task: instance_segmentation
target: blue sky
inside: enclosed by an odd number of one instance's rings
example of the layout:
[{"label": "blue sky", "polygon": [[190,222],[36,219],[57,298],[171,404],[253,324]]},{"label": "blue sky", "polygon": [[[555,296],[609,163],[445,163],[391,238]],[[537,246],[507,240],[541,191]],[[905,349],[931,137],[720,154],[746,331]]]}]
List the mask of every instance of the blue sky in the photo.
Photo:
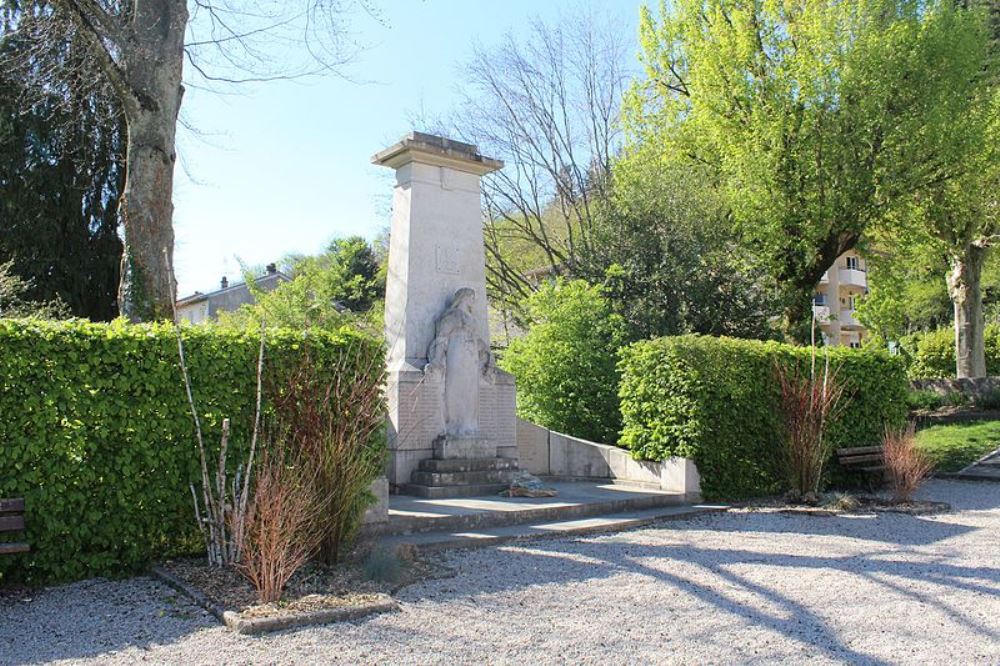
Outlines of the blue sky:
[{"label": "blue sky", "polygon": [[179,161],[175,181],[175,263],[180,294],[215,289],[224,273],[231,279],[240,276],[239,260],[258,266],[290,252],[316,253],[333,237],[358,234],[371,238],[388,224],[392,181],[390,171],[370,165],[369,158],[410,130],[408,119],[422,112],[432,115],[445,113],[457,103],[458,67],[470,57],[475,42],[487,47],[499,42],[505,33],[524,34],[533,16],[550,23],[580,3],[621,20],[622,27],[635,33],[641,0],[379,0],[384,25],[360,16],[355,23],[357,39],[368,46],[346,72],[359,83],[333,77],[244,85],[224,94],[189,88],[183,101],[182,118],[198,132],[180,128],[178,139]]}]

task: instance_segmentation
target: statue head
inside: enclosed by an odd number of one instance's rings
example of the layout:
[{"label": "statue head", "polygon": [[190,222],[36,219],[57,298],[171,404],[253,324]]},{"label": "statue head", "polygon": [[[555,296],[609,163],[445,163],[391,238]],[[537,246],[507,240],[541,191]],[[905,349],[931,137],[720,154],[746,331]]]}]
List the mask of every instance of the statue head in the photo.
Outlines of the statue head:
[{"label": "statue head", "polygon": [[450,308],[463,310],[471,314],[475,300],[475,291],[471,288],[465,287],[457,290],[452,299]]}]

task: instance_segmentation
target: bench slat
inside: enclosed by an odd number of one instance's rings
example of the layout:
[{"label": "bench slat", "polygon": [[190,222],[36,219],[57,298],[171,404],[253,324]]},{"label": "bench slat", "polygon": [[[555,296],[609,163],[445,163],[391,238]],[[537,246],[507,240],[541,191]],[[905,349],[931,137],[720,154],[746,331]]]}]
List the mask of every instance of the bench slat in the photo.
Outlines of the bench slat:
[{"label": "bench slat", "polygon": [[5,542],[0,544],[0,554],[11,554],[29,552],[31,547],[27,543],[19,542]]},{"label": "bench slat", "polygon": [[23,512],[25,509],[25,502],[23,498],[14,498],[10,499],[0,499],[0,513],[9,512]]},{"label": "bench slat", "polygon": [[884,456],[881,454],[865,454],[863,455],[857,455],[848,457],[844,456],[840,458],[840,463],[843,465],[853,465],[870,462],[880,461],[884,460]]},{"label": "bench slat", "polygon": [[837,449],[837,455],[842,457],[846,456],[866,454],[883,453],[884,447],[880,445],[876,446],[869,446]]},{"label": "bench slat", "polygon": [[0,515],[0,532],[20,531],[24,530],[25,526],[24,517],[20,515],[14,515],[4,516]]}]

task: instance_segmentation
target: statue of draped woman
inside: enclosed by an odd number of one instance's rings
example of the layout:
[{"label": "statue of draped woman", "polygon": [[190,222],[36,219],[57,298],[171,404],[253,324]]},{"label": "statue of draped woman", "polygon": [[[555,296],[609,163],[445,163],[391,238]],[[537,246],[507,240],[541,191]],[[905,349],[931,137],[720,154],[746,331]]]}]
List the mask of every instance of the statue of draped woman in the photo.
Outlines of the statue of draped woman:
[{"label": "statue of draped woman", "polygon": [[482,380],[493,383],[496,371],[495,360],[487,344],[479,335],[479,326],[473,311],[476,295],[472,288],[460,288],[455,293],[448,308],[436,321],[435,338],[428,349],[428,362],[424,370],[426,375],[443,381],[445,434],[454,437],[475,437],[479,435],[479,387]]}]

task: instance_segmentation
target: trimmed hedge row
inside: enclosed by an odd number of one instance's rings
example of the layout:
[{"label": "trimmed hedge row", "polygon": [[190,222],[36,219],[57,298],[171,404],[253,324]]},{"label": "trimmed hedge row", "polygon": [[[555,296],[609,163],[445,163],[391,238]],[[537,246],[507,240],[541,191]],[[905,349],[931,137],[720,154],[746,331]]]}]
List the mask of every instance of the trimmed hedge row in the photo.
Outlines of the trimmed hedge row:
[{"label": "trimmed hedge row", "polygon": [[[900,339],[900,352],[907,364],[910,379],[954,378],[956,374],[955,343],[955,333],[953,328],[947,327],[931,331],[914,333]],[[987,375],[992,376],[1000,375],[1000,325],[990,324],[984,328],[984,340]]]},{"label": "trimmed hedge row", "polygon": [[[140,325],[0,320],[0,497],[23,496],[26,500],[27,539],[32,549],[30,554],[0,557],[0,579],[39,582],[65,581],[92,575],[116,575],[135,570],[155,558],[201,546],[195,529],[189,483],[199,477],[196,441],[179,365],[176,336],[169,324]],[[207,446],[217,447],[223,418],[231,418],[231,447],[246,444],[253,421],[258,335],[203,327],[184,328],[185,352]],[[273,331],[266,335],[265,372],[272,381],[307,357],[318,368],[350,369],[352,360],[382,353],[379,343],[369,337],[346,330],[337,333]]]},{"label": "trimmed hedge row", "polygon": [[[659,460],[678,455],[694,459],[701,475],[703,494],[710,499],[737,499],[780,492],[787,487],[781,439],[782,425],[779,388],[774,374],[775,363],[800,363],[804,369],[810,361],[810,350],[777,343],[689,335],[638,342],[623,350],[620,365],[622,376],[620,395],[624,426],[621,443],[640,459]],[[864,445],[878,441],[887,425],[900,426],[906,419],[907,379],[902,361],[884,352],[829,347],[831,367],[838,367],[838,377],[845,382],[847,403],[837,421],[831,425],[831,438],[839,445]]]}]

